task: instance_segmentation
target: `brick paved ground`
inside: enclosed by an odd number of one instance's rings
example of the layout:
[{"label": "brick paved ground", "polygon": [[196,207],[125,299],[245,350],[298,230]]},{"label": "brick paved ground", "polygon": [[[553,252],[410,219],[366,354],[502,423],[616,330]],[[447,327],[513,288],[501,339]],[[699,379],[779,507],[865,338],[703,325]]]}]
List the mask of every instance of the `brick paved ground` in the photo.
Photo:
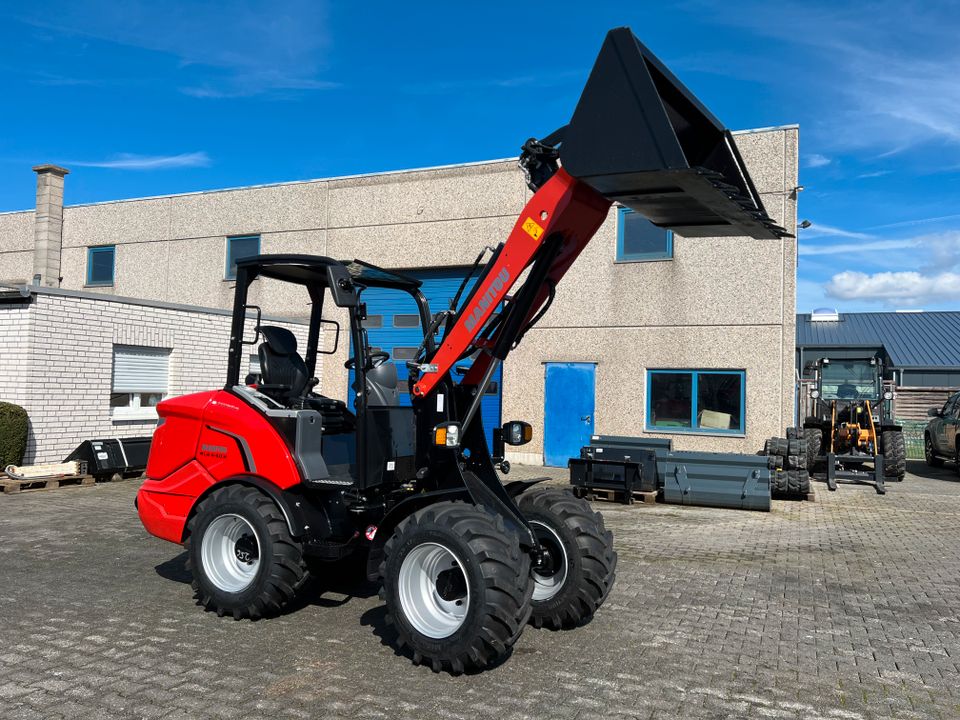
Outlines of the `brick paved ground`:
[{"label": "brick paved ground", "polygon": [[180,548],[146,536],[132,508],[135,482],[0,497],[0,718],[391,718],[677,718],[960,718],[960,485],[952,468],[936,473],[911,463],[915,475],[880,498],[868,487],[845,486],[832,495],[820,484],[816,504],[776,502],[770,514],[692,508],[599,505],[615,534],[620,557],[618,582],[604,608],[591,624],[570,632],[526,631],[506,664],[477,676],[436,675],[395,655],[383,625],[384,611],[370,588],[344,578],[317,585],[302,606],[281,618],[253,623],[215,617],[193,605]]}]

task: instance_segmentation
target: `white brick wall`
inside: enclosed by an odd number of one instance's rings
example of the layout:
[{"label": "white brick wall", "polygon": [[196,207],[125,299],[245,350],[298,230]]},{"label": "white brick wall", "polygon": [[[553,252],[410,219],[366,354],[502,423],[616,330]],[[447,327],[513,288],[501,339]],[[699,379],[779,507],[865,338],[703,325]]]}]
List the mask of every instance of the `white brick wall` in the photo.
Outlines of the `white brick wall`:
[{"label": "white brick wall", "polygon": [[[25,463],[59,462],[85,438],[145,436],[153,433],[155,420],[113,420],[109,404],[114,343],[170,349],[169,397],[223,387],[225,379],[230,325],[230,317],[201,310],[175,309],[104,300],[96,297],[48,294],[40,292],[29,305],[0,305],[0,399],[19,403],[28,411],[31,426]],[[305,347],[306,326],[288,325],[297,335],[301,350]],[[241,365],[241,381],[248,366]]]},{"label": "white brick wall", "polygon": [[22,404],[25,390],[24,382],[27,360],[28,339],[30,328],[29,306],[20,304],[0,304],[0,400]]}]

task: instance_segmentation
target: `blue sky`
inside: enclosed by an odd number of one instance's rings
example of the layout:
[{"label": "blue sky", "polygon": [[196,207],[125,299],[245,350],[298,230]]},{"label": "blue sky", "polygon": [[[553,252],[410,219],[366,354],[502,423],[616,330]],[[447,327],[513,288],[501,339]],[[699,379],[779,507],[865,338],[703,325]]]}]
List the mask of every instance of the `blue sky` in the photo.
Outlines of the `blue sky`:
[{"label": "blue sky", "polygon": [[242,2],[50,2],[0,7],[0,78],[5,93],[0,115],[0,211],[33,207],[33,164],[52,161],[70,167],[65,201],[75,203],[498,158],[514,155],[526,137],[545,134],[567,121],[607,28],[628,24],[732,130],[798,122],[801,126],[800,215],[814,224],[800,233],[799,312],[826,305],[848,311],[908,308],[955,309],[960,299],[960,4],[953,2],[644,2],[458,3]]}]

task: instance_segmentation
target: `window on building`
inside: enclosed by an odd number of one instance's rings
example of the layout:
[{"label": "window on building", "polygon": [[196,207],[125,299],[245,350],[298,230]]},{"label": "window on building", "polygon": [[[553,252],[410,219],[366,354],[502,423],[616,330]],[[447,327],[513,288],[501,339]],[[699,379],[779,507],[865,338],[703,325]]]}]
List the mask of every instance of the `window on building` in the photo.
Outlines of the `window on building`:
[{"label": "window on building", "polygon": [[115,262],[115,246],[88,247],[87,264],[87,274],[86,285],[91,286],[110,286],[114,284]]},{"label": "window on building", "polygon": [[647,402],[646,429],[670,432],[745,433],[745,372],[741,370],[650,370],[647,374]]},{"label": "window on building", "polygon": [[418,348],[414,347],[394,347],[392,356],[394,360],[415,360]]},{"label": "window on building", "polygon": [[656,226],[641,215],[628,208],[620,208],[618,213],[617,244],[616,261],[621,262],[632,262],[673,259],[673,235],[671,231]]},{"label": "window on building", "polygon": [[236,275],[236,263],[239,259],[260,254],[260,235],[249,235],[247,236],[236,236],[227,238],[226,253],[226,266],[225,279],[235,279]]},{"label": "window on building", "polygon": [[381,328],[383,320],[383,316],[378,314],[368,315],[364,323],[364,327],[368,329]]},{"label": "window on building", "polygon": [[399,328],[416,328],[420,327],[420,317],[416,314],[395,314],[393,317],[393,326]]},{"label": "window on building", "polygon": [[120,419],[147,419],[156,417],[156,405],[167,396],[169,383],[169,350],[165,349],[130,346],[115,345],[113,352],[113,376],[110,403],[112,417]]}]

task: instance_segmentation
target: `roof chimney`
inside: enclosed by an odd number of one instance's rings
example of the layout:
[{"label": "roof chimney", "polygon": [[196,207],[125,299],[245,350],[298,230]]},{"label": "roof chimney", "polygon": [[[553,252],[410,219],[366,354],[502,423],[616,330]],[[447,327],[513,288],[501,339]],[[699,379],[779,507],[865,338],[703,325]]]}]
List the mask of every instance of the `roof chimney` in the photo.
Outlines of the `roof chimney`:
[{"label": "roof chimney", "polygon": [[35,218],[34,274],[40,276],[40,284],[49,287],[57,287],[60,283],[62,237],[64,177],[70,172],[66,169],[52,164],[44,164],[33,167],[33,171],[37,173],[36,209]]}]

